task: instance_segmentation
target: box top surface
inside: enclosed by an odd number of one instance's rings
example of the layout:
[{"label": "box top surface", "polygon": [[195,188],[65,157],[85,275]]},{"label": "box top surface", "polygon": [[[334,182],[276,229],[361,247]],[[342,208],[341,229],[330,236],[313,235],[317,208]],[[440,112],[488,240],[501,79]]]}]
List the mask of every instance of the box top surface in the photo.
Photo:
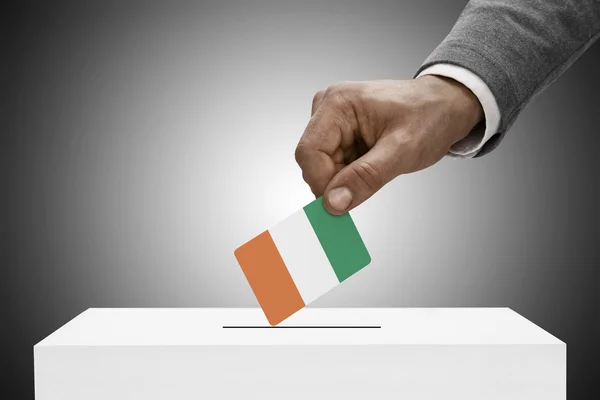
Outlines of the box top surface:
[{"label": "box top surface", "polygon": [[88,309],[39,343],[35,347],[54,346],[208,346],[231,345],[353,345],[472,344],[476,345],[497,344],[561,344],[562,342],[542,329],[508,308],[305,308],[276,327],[270,327],[260,309],[251,308],[155,309],[139,309]]}]

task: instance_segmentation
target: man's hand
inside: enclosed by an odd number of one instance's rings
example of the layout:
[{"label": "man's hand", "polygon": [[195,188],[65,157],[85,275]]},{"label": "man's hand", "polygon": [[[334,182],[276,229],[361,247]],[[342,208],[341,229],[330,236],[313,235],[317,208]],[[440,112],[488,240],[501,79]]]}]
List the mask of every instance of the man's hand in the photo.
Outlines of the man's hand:
[{"label": "man's hand", "polygon": [[424,76],[417,79],[405,81],[382,81],[348,82],[337,84],[317,93],[313,100],[311,120],[298,144],[295,154],[296,160],[303,171],[303,177],[316,197],[324,195],[324,205],[331,214],[343,214],[365,201],[387,183],[399,175],[417,171],[433,165],[445,155],[453,144],[462,139],[483,119],[483,111],[479,102],[473,93],[463,85],[453,80],[435,76]]}]

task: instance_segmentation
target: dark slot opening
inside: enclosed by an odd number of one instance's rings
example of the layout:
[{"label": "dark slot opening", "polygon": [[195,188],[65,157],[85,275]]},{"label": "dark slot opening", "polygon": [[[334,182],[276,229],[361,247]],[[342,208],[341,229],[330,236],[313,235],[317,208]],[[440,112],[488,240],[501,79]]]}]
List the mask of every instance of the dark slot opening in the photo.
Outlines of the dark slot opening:
[{"label": "dark slot opening", "polygon": [[254,326],[251,325],[247,326],[238,326],[231,325],[227,326],[223,326],[222,328],[227,329],[380,329],[382,326],[366,325],[355,325],[351,326],[347,325],[330,325],[332,326],[321,325],[307,326],[309,325],[289,326],[262,326],[258,325]]}]

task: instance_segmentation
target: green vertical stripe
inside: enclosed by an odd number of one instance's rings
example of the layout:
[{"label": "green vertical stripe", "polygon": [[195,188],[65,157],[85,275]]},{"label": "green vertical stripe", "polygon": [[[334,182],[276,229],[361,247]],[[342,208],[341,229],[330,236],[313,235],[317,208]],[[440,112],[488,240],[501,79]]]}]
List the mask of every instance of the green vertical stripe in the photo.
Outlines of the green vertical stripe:
[{"label": "green vertical stripe", "polygon": [[371,259],[369,254],[359,234],[349,213],[338,216],[333,215],[325,210],[322,197],[320,197],[303,208],[329,261],[339,281],[343,281],[370,263]]}]

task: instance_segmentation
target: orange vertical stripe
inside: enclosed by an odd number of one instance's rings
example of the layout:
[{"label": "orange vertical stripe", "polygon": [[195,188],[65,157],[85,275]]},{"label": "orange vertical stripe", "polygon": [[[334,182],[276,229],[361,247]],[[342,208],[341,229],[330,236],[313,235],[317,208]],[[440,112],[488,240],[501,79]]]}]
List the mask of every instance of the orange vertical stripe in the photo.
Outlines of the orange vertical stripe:
[{"label": "orange vertical stripe", "polygon": [[255,295],[269,322],[273,326],[278,324],[291,315],[305,306],[300,294],[269,232],[265,231],[237,249],[234,253]]}]

